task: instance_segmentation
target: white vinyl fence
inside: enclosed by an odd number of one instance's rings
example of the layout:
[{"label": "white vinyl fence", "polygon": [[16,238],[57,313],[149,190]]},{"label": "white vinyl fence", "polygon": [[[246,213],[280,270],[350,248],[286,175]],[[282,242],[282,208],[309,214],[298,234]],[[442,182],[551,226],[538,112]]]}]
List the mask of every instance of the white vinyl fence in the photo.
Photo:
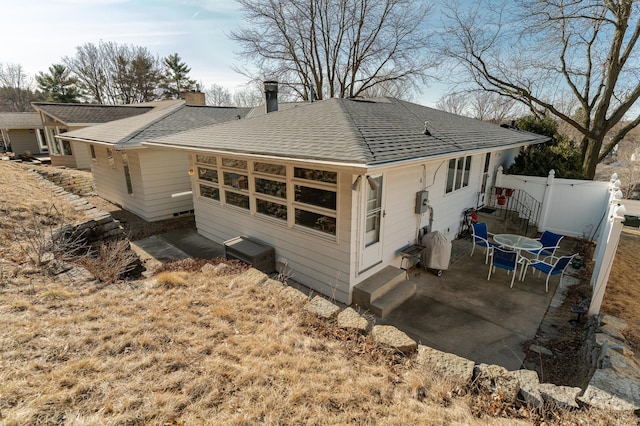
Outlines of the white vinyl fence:
[{"label": "white vinyl fence", "polygon": [[565,179],[555,178],[555,173],[552,169],[546,178],[542,177],[514,175],[505,175],[501,166],[497,172],[495,183],[496,187],[516,189],[527,193],[541,204],[540,215],[537,225],[539,231],[547,230],[564,235],[594,240],[600,234],[603,220],[608,212],[612,191],[613,182]]}]

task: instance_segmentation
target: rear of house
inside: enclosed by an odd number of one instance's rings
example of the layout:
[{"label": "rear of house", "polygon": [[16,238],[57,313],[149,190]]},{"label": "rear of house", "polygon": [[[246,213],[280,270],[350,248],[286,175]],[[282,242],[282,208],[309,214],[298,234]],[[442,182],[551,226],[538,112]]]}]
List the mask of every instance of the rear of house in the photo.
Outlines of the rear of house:
[{"label": "rear of house", "polygon": [[298,105],[293,108],[150,140],[142,145],[177,149],[189,153],[194,205],[198,232],[219,243],[241,235],[248,236],[275,248],[277,269],[290,271],[293,279],[344,303],[351,303],[353,287],[389,265],[400,266],[400,249],[415,242],[423,232],[439,230],[450,238],[456,237],[464,208],[482,205],[491,187],[491,179],[499,165],[508,166],[522,145],[545,142],[547,138],[462,117],[391,98],[379,98],[374,100],[333,99]]},{"label": "rear of house", "polygon": [[62,166],[80,169],[90,169],[91,165],[90,154],[86,145],[63,139],[56,139],[56,136],[75,130],[145,113],[154,108],[146,104],[141,104],[137,106],[125,105],[105,105],[33,102],[32,106],[40,116],[41,125],[44,130],[45,141],[51,158],[51,165],[56,166]]},{"label": "rear of house", "polygon": [[218,107],[188,105],[183,101],[165,101],[163,106],[139,115],[58,135],[56,139],[63,143],[76,144],[88,153],[97,194],[150,222],[193,213],[193,205],[189,172],[190,166],[188,155],[184,152],[160,147],[148,147],[141,144],[145,140],[226,121],[242,119],[250,108]]}]

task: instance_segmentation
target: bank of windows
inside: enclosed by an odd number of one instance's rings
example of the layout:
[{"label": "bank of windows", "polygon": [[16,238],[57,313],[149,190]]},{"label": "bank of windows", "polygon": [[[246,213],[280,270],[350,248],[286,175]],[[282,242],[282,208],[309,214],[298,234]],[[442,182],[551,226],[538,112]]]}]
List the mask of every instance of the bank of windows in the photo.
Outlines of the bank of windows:
[{"label": "bank of windows", "polygon": [[253,209],[256,215],[264,216],[289,225],[300,226],[334,236],[336,235],[337,197],[337,172],[297,167],[289,168],[285,165],[258,161],[252,162],[237,159],[197,154],[196,159],[196,168],[200,196],[218,201],[224,196],[224,203],[247,210]]},{"label": "bank of windows", "polygon": [[446,193],[450,193],[465,187],[469,186],[469,180],[471,164],[471,156],[465,156],[449,160],[446,188]]}]

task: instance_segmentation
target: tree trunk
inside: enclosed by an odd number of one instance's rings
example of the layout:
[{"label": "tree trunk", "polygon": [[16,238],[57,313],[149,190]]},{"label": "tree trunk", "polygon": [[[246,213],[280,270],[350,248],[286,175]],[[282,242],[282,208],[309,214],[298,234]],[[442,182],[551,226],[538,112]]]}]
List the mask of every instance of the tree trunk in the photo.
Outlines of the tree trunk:
[{"label": "tree trunk", "polygon": [[583,171],[586,179],[593,180],[595,176],[596,172],[596,167],[599,162],[599,154],[602,143],[602,137],[598,138],[584,138],[582,143],[585,144],[586,142],[586,147],[583,145],[583,149],[584,154],[583,161]]}]

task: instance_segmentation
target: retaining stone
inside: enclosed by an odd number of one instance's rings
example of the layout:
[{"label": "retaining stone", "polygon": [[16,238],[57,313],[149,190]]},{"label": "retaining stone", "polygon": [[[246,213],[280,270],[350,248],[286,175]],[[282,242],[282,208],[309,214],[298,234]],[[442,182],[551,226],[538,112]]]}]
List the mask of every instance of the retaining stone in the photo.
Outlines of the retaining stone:
[{"label": "retaining stone", "polygon": [[426,370],[435,372],[450,379],[458,384],[465,386],[472,382],[474,367],[475,363],[472,361],[454,354],[440,351],[424,345],[419,345],[416,362],[424,367]]},{"label": "retaining stone", "polygon": [[417,343],[404,333],[395,327],[387,325],[377,325],[373,327],[371,334],[375,342],[394,348],[403,353],[409,353],[415,351],[417,348]]},{"label": "retaining stone", "polygon": [[638,381],[612,369],[600,369],[595,372],[590,381],[583,395],[577,398],[579,401],[593,407],[610,410],[633,411],[640,409],[640,386]]},{"label": "retaining stone", "polygon": [[559,406],[574,408],[579,408],[579,404],[575,400],[582,391],[582,389],[578,387],[560,386],[543,382],[539,387],[540,392],[544,400]]},{"label": "retaining stone", "polygon": [[261,284],[268,279],[267,275],[257,269],[253,268],[250,268],[238,276],[236,278],[234,281],[239,280],[244,281],[248,283],[252,283],[257,285]]},{"label": "retaining stone", "polygon": [[491,394],[497,393],[501,395],[506,402],[515,402],[517,398],[520,388],[520,384],[518,378],[510,371],[501,366],[484,364],[475,365],[474,372],[474,379],[480,389]]},{"label": "retaining stone", "polygon": [[310,302],[305,305],[304,310],[322,319],[332,319],[336,317],[340,311],[340,308],[334,304],[320,296],[315,296]]},{"label": "retaining stone", "polygon": [[521,369],[512,372],[519,382],[520,388],[519,393],[526,403],[532,406],[539,408],[543,407],[544,403],[542,396],[539,389],[540,384],[537,372],[533,370],[525,370]]},{"label": "retaining stone", "polygon": [[352,308],[348,307],[341,312],[337,315],[338,326],[344,329],[348,329],[356,331],[363,334],[367,331],[369,327],[369,323],[366,318],[361,315]]}]

